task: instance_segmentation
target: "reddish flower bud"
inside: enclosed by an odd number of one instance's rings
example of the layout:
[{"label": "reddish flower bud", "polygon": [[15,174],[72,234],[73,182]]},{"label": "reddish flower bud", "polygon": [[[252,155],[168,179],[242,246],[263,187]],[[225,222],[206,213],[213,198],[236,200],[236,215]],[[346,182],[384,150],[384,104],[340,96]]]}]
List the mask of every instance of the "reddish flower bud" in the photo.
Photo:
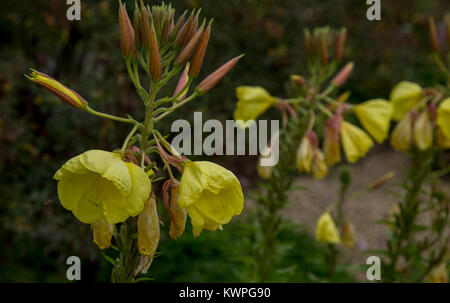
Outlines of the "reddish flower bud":
[{"label": "reddish flower bud", "polygon": [[150,17],[149,12],[145,6],[141,6],[140,13],[140,28],[141,42],[143,47],[147,50],[149,49],[151,32],[150,19]]},{"label": "reddish flower bud", "polygon": [[290,78],[291,81],[299,86],[303,86],[305,83],[305,81],[303,77],[299,75],[291,75]]},{"label": "reddish flower bud", "polygon": [[192,54],[196,48],[199,40],[203,33],[205,27],[205,23],[204,21],[202,25],[196,33],[180,53],[175,60],[175,64],[179,65],[180,66],[184,66],[187,62]]},{"label": "reddish flower bud", "polygon": [[120,1],[119,4],[119,20],[120,38],[120,42],[122,55],[126,58],[131,58],[135,59],[137,56],[135,42],[135,34],[125,7]]},{"label": "reddish flower bud", "polygon": [[374,190],[382,186],[396,175],[395,174],[393,171],[390,171],[383,176],[374,181],[369,187],[372,190]]},{"label": "reddish flower bud", "polygon": [[211,20],[208,25],[208,26],[202,35],[196,51],[193,57],[190,65],[189,74],[191,77],[195,77],[199,74],[204,58],[208,46],[211,30],[211,25],[213,20]]},{"label": "reddish flower bud", "polygon": [[345,83],[348,78],[352,72],[353,70],[354,65],[353,62],[349,62],[351,63],[347,63],[342,69],[332,80],[332,84],[338,87]]},{"label": "reddish flower bud", "polygon": [[438,36],[436,27],[434,19],[431,16],[428,21],[429,23],[429,29],[430,41],[432,49],[436,52],[438,52],[439,51]]},{"label": "reddish flower bud", "polygon": [[[174,96],[178,95],[182,89],[186,86],[187,83],[189,78],[188,76],[189,66],[191,65],[187,64],[181,76],[174,92]],[[186,95],[187,93],[187,89],[183,92],[179,98],[179,99],[183,99]]]},{"label": "reddish flower bud", "polygon": [[193,21],[191,24],[190,30],[187,37],[187,41],[186,42],[190,41],[194,36],[196,34],[199,22],[199,17],[201,10],[202,9],[199,9],[193,19]]},{"label": "reddish flower bud", "polygon": [[176,36],[184,23],[188,11],[186,10],[180,17],[177,22],[174,26],[171,35],[173,36],[171,37],[176,37]]},{"label": "reddish flower bud", "polygon": [[345,47],[346,37],[346,29],[344,28],[342,28],[339,34],[336,46],[336,50],[335,55],[336,60],[340,60],[342,59]]},{"label": "reddish flower bud", "polygon": [[158,42],[154,25],[153,21],[152,20],[150,35],[150,43],[149,47],[150,53],[150,59],[149,63],[150,75],[152,79],[152,81],[158,81],[161,79],[162,75],[162,67],[159,49]]},{"label": "reddish flower bud", "polygon": [[177,34],[175,41],[175,46],[179,49],[181,49],[185,44],[188,38],[193,20],[193,14],[194,12],[192,11],[190,16],[188,19],[181,28],[179,32]]},{"label": "reddish flower bud", "polygon": [[328,63],[328,44],[327,35],[324,35],[321,40],[321,61],[322,65],[327,65]]},{"label": "reddish flower bud", "polygon": [[216,85],[234,66],[244,55],[240,55],[230,60],[206,78],[197,86],[197,90],[202,94],[206,93],[208,91]]},{"label": "reddish flower bud", "polygon": [[140,28],[140,14],[139,9],[137,4],[136,2],[134,16],[133,20],[135,35],[135,44],[137,49],[140,49],[142,45],[141,33]]}]

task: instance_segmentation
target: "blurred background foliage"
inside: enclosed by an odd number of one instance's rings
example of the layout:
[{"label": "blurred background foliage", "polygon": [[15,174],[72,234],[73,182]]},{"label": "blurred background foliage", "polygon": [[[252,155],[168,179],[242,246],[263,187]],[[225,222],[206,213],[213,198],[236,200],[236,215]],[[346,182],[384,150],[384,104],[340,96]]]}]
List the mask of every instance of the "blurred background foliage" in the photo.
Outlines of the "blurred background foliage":
[{"label": "blurred background foliage", "polygon": [[[48,92],[28,81],[23,75],[31,67],[48,74],[80,93],[95,108],[115,115],[126,111],[137,117],[142,116],[142,107],[128,79],[120,53],[117,19],[117,0],[82,0],[82,21],[69,22],[66,18],[66,0],[1,0],[0,5],[0,281],[65,281],[66,257],[77,254],[83,261],[82,281],[107,281],[110,268],[92,242],[90,227],[75,221],[73,216],[59,205],[53,173],[68,159],[86,150],[95,148],[110,150],[118,147],[128,130],[125,126],[92,117],[67,106]],[[355,72],[345,86],[352,89],[351,102],[357,103],[374,97],[386,97],[395,83],[404,78],[427,85],[440,80],[428,59],[427,17],[431,15],[440,20],[449,0],[412,0],[382,1],[382,20],[371,22],[366,19],[367,4],[358,0],[324,1],[302,0],[173,0],[172,4],[179,14],[186,8],[203,7],[202,15],[214,19],[213,34],[200,78],[204,77],[228,59],[242,53],[247,54],[236,67],[212,92],[181,110],[177,117],[193,119],[192,110],[203,111],[203,118],[231,119],[235,103],[234,88],[239,85],[262,85],[275,95],[283,96],[285,81],[291,73],[302,74],[305,70],[303,47],[303,29],[319,26],[347,27],[349,37],[346,58],[356,63]],[[234,257],[229,244],[238,237],[245,241],[246,235],[238,222],[219,233],[206,233],[195,240],[189,232],[176,242],[163,237],[160,249],[164,254],[155,260],[150,275],[158,281],[236,281],[243,275],[228,265]],[[288,257],[298,263],[300,268],[292,271],[291,281],[318,281],[324,272],[318,257],[319,250],[309,236],[301,232],[284,236],[295,240],[295,254]],[[217,159],[235,172],[246,186],[255,177],[254,160],[243,157],[224,157]],[[340,277],[343,282],[352,279],[343,273]],[[125,1],[130,11],[135,1]]]}]

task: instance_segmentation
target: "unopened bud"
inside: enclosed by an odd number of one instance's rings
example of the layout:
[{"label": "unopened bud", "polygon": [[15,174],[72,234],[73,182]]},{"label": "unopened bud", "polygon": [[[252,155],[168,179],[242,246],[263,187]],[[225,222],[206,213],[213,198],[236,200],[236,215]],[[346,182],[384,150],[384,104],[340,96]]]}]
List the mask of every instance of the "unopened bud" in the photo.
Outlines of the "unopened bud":
[{"label": "unopened bud", "polygon": [[211,25],[213,20],[211,20],[202,35],[196,51],[192,58],[189,71],[189,75],[192,77],[197,77],[201,69],[206,51],[208,46],[211,30]]},{"label": "unopened bud", "polygon": [[345,83],[352,72],[354,67],[353,61],[349,63],[347,63],[342,69],[332,80],[332,84],[337,87],[339,87]]},{"label": "unopened bud", "polygon": [[342,28],[339,34],[336,46],[336,51],[335,56],[338,61],[342,59],[345,47],[346,37],[346,33],[347,33],[345,28]]},{"label": "unopened bud", "polygon": [[180,30],[183,25],[185,21],[186,17],[188,11],[186,9],[183,14],[180,17],[177,22],[174,26],[171,32],[172,37],[176,37],[176,36]]},{"label": "unopened bud", "polygon": [[305,50],[306,56],[310,56],[312,52],[312,41],[311,34],[309,30],[305,29],[304,34],[305,46]]},{"label": "unopened bud", "polygon": [[156,202],[154,195],[153,194],[145,204],[144,208],[138,217],[137,227],[138,233],[138,248],[141,255],[145,255],[153,258],[159,243],[160,235],[160,226],[159,218],[157,213]]},{"label": "unopened bud", "polygon": [[193,14],[194,12],[192,10],[191,14],[188,19],[181,28],[177,34],[175,41],[175,46],[179,49],[181,49],[185,44],[188,38],[193,20]]},{"label": "unopened bud", "polygon": [[150,75],[152,79],[152,81],[158,81],[161,79],[162,75],[162,67],[161,60],[158,43],[156,32],[154,27],[154,23],[152,22],[151,26],[150,37],[150,43],[149,47],[150,53],[150,62],[149,60]]},{"label": "unopened bud", "polygon": [[96,222],[91,224],[91,227],[93,231],[93,242],[102,250],[110,247],[111,245],[111,240],[114,233],[114,225],[109,223],[104,216],[103,218]]},{"label": "unopened bud", "polygon": [[140,11],[140,19],[139,17],[140,23],[140,29],[139,29],[141,37],[141,43],[145,50],[149,50],[150,40],[151,31],[150,20],[149,12],[145,6],[141,6]]},{"label": "unopened bud", "polygon": [[328,63],[328,44],[327,35],[324,35],[321,39],[321,62],[323,66],[327,65]]},{"label": "unopened bud", "polygon": [[49,76],[45,74],[32,69],[30,76],[25,75],[28,79],[44,87],[50,91],[58,97],[70,105],[78,109],[83,109],[87,106],[87,102],[77,93],[71,89],[65,86],[56,80]]},{"label": "unopened bud", "polygon": [[207,77],[197,86],[197,90],[202,94],[206,93],[208,91],[214,87],[235,65],[244,55],[240,55],[230,60],[223,65],[214,72]]},{"label": "unopened bud", "polygon": [[447,49],[450,49],[450,14],[447,14],[445,17],[446,30],[447,44]]},{"label": "unopened bud", "polygon": [[123,57],[135,59],[137,55],[136,50],[135,40],[135,36],[134,31],[129,18],[128,14],[124,5],[119,1],[119,18],[120,40],[121,50]]},{"label": "unopened bud", "polygon": [[190,41],[194,36],[196,34],[199,23],[199,18],[201,10],[200,8],[195,15],[191,24],[190,30],[187,37],[187,41],[186,42]]},{"label": "unopened bud", "polygon": [[432,49],[436,52],[438,52],[439,51],[438,36],[436,27],[434,19],[431,16],[428,21],[429,21],[429,29],[430,41]]},{"label": "unopened bud", "polygon": [[390,171],[380,178],[374,181],[370,186],[370,190],[374,190],[377,189],[382,186],[395,176],[395,173],[392,171]]},{"label": "unopened bud", "polygon": [[139,9],[137,3],[135,5],[134,17],[133,20],[135,35],[135,44],[137,49],[140,49],[142,45],[142,42],[140,26],[140,14]]},{"label": "unopened bud", "polygon": [[204,21],[202,25],[192,38],[183,49],[180,53],[175,60],[175,63],[179,65],[180,66],[184,66],[187,62],[192,54],[196,48],[199,41],[202,36],[205,27],[205,23]]},{"label": "unopened bud", "polygon": [[178,203],[179,184],[171,184],[171,195],[169,204],[169,208],[172,214],[169,235],[172,239],[176,239],[180,237],[184,233],[186,222],[187,217],[187,213],[185,209],[180,207]]},{"label": "unopened bud", "polygon": [[295,83],[296,84],[301,87],[302,86],[304,85],[305,81],[303,77],[299,75],[291,75],[290,78],[291,82]]},{"label": "unopened bud", "polygon": [[351,223],[344,223],[341,227],[341,236],[342,244],[348,248],[351,249],[353,249],[355,245],[355,232],[354,225]]},{"label": "unopened bud", "polygon": [[[174,96],[176,96],[183,90],[187,84],[189,80],[188,71],[189,73],[189,64],[187,64],[182,74],[181,75],[175,90],[174,92]],[[186,96],[188,89],[185,89],[185,91],[177,98],[180,100],[184,98]]]}]

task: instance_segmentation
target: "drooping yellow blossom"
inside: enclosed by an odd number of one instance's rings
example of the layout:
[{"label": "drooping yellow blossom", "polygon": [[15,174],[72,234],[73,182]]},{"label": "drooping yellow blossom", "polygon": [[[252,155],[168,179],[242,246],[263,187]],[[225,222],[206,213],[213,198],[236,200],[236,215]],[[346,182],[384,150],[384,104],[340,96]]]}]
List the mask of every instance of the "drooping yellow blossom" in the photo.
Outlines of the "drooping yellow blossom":
[{"label": "drooping yellow blossom", "polygon": [[443,149],[450,149],[450,137],[447,137],[442,130],[441,127],[438,126],[436,129],[436,136],[437,144],[438,148]]},{"label": "drooping yellow blossom", "polygon": [[437,266],[427,275],[426,280],[427,283],[448,283],[448,279],[449,271],[445,260],[444,262],[443,262]]},{"label": "drooping yellow blossom", "polygon": [[114,225],[108,222],[104,216],[103,218],[102,218],[98,221],[91,224],[91,225],[93,232],[93,242],[96,243],[99,248],[103,250],[104,249],[109,248],[111,244],[111,240],[114,233]]},{"label": "drooping yellow blossom", "polygon": [[417,84],[412,82],[406,81],[400,81],[392,90],[390,94],[390,100],[394,108],[393,119],[397,121],[401,120],[404,116],[409,111],[422,100],[423,96],[422,92],[422,88]]},{"label": "drooping yellow blossom", "polygon": [[310,173],[311,171],[311,164],[313,159],[314,153],[314,148],[313,143],[315,134],[311,136],[307,133],[303,138],[299,146],[297,151],[296,162],[298,171],[300,174],[305,173]]},{"label": "drooping yellow blossom", "polygon": [[180,207],[178,202],[179,190],[179,184],[173,184],[171,187],[171,194],[170,198],[169,207],[171,214],[171,219],[169,235],[172,239],[176,239],[181,236],[184,232],[187,218],[187,213],[185,209]]},{"label": "drooping yellow blossom", "polygon": [[416,146],[421,150],[425,150],[431,148],[433,144],[433,124],[431,120],[430,114],[428,110],[424,110],[417,119],[414,124],[414,141]]},{"label": "drooping yellow blossom", "polygon": [[341,137],[344,150],[348,161],[352,163],[357,161],[360,158],[365,156],[368,151],[374,144],[371,138],[362,129],[342,120],[341,133]]},{"label": "drooping yellow blossom", "polygon": [[341,239],[339,233],[339,232],[331,216],[328,212],[324,212],[320,217],[317,223],[316,228],[316,241],[324,243],[332,243],[336,244],[341,243]]},{"label": "drooping yellow blossom", "polygon": [[180,189],[178,202],[181,207],[186,209],[192,223],[194,236],[200,235],[203,229],[212,230],[221,229],[223,224],[227,224],[231,220],[234,215],[239,215],[243,209],[244,200],[241,186],[235,175],[230,171],[214,163],[205,161],[200,161],[196,162],[185,162],[184,168],[179,188]]},{"label": "drooping yellow blossom", "polygon": [[438,110],[437,121],[437,125],[439,125],[446,136],[446,137],[450,138],[450,98],[446,98],[445,100],[440,103]]},{"label": "drooping yellow blossom", "polygon": [[72,106],[78,109],[82,109],[87,106],[87,102],[77,93],[71,89],[65,86],[51,77],[45,74],[32,69],[31,75],[26,77],[32,81],[44,87],[63,100]]},{"label": "drooping yellow blossom", "polygon": [[341,228],[341,232],[342,244],[348,248],[351,249],[353,249],[355,245],[355,234],[354,225],[351,223],[344,223]]},{"label": "drooping yellow blossom", "polygon": [[341,127],[341,122],[342,120],[340,116],[334,116],[326,121],[324,125],[324,134],[323,149],[325,157],[326,163],[329,167],[341,161],[340,143],[340,139],[339,134]]},{"label": "drooping yellow blossom", "polygon": [[142,210],[151,190],[151,183],[144,170],[132,163],[123,161],[120,154],[97,150],[90,150],[66,162],[54,175],[54,179],[58,180],[58,195],[62,205],[73,213],[81,222],[88,223],[98,222],[104,215],[109,223],[117,223],[125,221],[128,217],[138,215]]},{"label": "drooping yellow blossom", "polygon": [[160,223],[157,211],[156,204],[156,200],[152,193],[152,195],[145,204],[145,206],[141,213],[139,214],[137,223],[138,237],[138,248],[141,255],[145,255],[150,257],[154,256],[159,243],[160,235]]},{"label": "drooping yellow blossom", "polygon": [[319,179],[324,179],[328,172],[328,168],[325,161],[325,157],[323,153],[320,149],[316,148],[314,151],[314,153],[311,165],[312,175],[313,173],[314,178]]},{"label": "drooping yellow blossom", "polygon": [[[234,119],[237,125],[243,128],[250,126],[246,123],[250,120],[254,120],[260,115],[268,109],[277,99],[273,97],[263,87],[247,86],[241,86],[236,88],[236,93],[238,100],[234,114]],[[240,120],[241,122],[237,122]]]},{"label": "drooping yellow blossom", "polygon": [[393,113],[393,108],[391,103],[383,99],[373,99],[354,106],[353,110],[363,126],[375,140],[379,143],[381,143],[387,138],[392,117]]},{"label": "drooping yellow blossom", "polygon": [[407,152],[411,147],[413,139],[413,116],[412,112],[406,114],[403,118],[396,126],[393,131],[391,135],[390,141],[393,148],[399,151]]}]

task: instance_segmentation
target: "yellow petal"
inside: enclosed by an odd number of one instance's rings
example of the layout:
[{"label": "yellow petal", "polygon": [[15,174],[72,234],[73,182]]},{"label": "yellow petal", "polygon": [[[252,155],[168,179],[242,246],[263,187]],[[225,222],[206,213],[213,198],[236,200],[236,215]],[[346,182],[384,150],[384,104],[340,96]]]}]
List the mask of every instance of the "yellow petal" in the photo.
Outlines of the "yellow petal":
[{"label": "yellow petal", "polygon": [[103,217],[103,218],[96,222],[91,224],[91,225],[93,232],[93,242],[96,243],[99,248],[103,250],[104,249],[109,248],[111,245],[111,240],[114,233],[114,225],[107,222],[106,218]]},{"label": "yellow petal", "polygon": [[[265,89],[261,87],[245,86],[241,86],[236,89],[236,93],[238,100],[234,114],[234,121],[242,120],[244,124],[249,120],[254,120],[260,115],[264,112],[274,103],[276,99],[269,94]],[[245,128],[248,125],[242,124]]]},{"label": "yellow petal", "polygon": [[313,156],[313,148],[311,143],[307,136],[304,136],[299,146],[297,153],[297,162],[296,160],[297,165],[297,169],[300,174],[305,172],[308,173],[311,171],[311,164]]},{"label": "yellow petal", "polygon": [[392,132],[390,141],[393,148],[399,151],[407,152],[411,147],[411,143],[413,139],[413,133],[412,114],[408,112],[404,117],[396,126]]},{"label": "yellow petal", "polygon": [[83,223],[93,223],[99,220],[103,217],[102,204],[101,199],[98,194],[98,189],[102,187],[100,178],[95,177],[92,182],[90,182],[87,189],[80,198],[79,202],[73,210],[73,214]]},{"label": "yellow petal", "polygon": [[316,228],[316,239],[318,242],[327,243],[332,243],[337,244],[341,242],[339,232],[331,216],[328,212],[324,212],[320,217],[317,223]]},{"label": "yellow petal", "polygon": [[193,233],[195,237],[199,236],[201,233],[205,225],[205,220],[198,212],[195,207],[190,207],[186,208],[188,214],[191,220],[191,223],[193,227]]},{"label": "yellow petal", "polygon": [[137,226],[138,230],[138,245],[139,251],[141,255],[154,256],[159,243],[160,235],[159,217],[158,217],[155,198],[151,197],[145,205],[143,211],[139,214]]},{"label": "yellow petal", "polygon": [[352,163],[357,161],[360,158],[365,156],[369,149],[373,146],[373,142],[371,138],[361,129],[347,122],[343,121],[341,131],[341,137],[344,150],[347,157],[348,161]]},{"label": "yellow petal", "polygon": [[437,123],[441,128],[446,137],[450,138],[450,98],[446,98],[445,100],[440,103],[438,110]]},{"label": "yellow petal", "polygon": [[417,84],[412,82],[404,81],[400,81],[392,90],[390,96],[390,100],[392,103],[394,110],[393,119],[397,121],[401,120],[407,112],[408,112],[423,99],[422,88]]},{"label": "yellow petal", "polygon": [[447,137],[442,130],[441,127],[437,127],[436,131],[437,145],[440,149],[449,149],[450,147],[450,137]]},{"label": "yellow petal", "polygon": [[421,150],[425,150],[431,148],[433,144],[433,127],[429,112],[425,109],[419,116],[415,122],[414,127],[414,141],[416,146]]},{"label": "yellow petal", "polygon": [[373,99],[354,106],[353,109],[356,115],[365,129],[366,129],[378,143],[381,143],[387,138],[392,117],[393,113],[393,109],[392,104],[385,100],[381,99]]},{"label": "yellow petal", "polygon": [[171,219],[169,235],[172,239],[176,239],[181,236],[184,232],[187,218],[187,214],[186,210],[180,207],[178,203],[179,185],[173,185],[171,188],[171,192],[170,196],[169,207],[172,215]]},{"label": "yellow petal", "polygon": [[325,161],[325,157],[323,153],[318,149],[316,149],[313,160],[312,161],[312,171],[314,178],[318,179],[322,179],[325,178],[328,172],[328,168]]},{"label": "yellow petal", "polygon": [[[82,196],[89,190],[93,183],[96,179],[95,175],[89,174],[82,175],[66,172],[60,176],[61,179],[58,183],[58,196],[63,207],[71,211],[73,211],[77,206]],[[60,173],[64,170],[59,170]]]},{"label": "yellow petal", "polygon": [[125,206],[127,210],[129,215],[133,217],[137,215],[141,212],[144,207],[145,202],[147,201],[150,195],[151,189],[151,183],[147,175],[143,169],[130,162],[125,162],[127,168],[131,177],[132,185],[129,195],[124,197],[125,201]]}]

